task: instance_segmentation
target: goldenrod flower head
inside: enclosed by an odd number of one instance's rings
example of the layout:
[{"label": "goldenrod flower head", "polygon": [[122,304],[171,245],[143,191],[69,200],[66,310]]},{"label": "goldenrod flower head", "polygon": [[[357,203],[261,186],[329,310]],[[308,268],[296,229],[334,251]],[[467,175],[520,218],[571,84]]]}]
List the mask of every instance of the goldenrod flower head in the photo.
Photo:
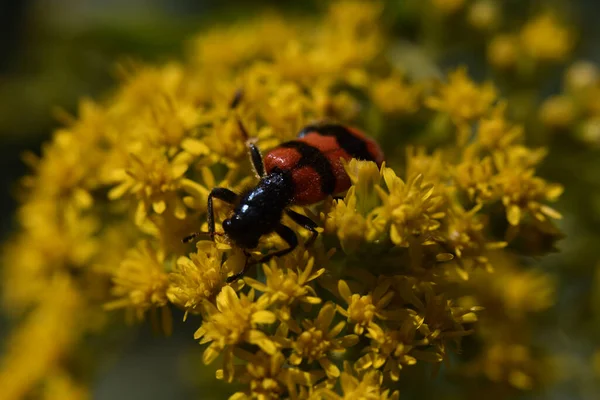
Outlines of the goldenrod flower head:
[{"label": "goldenrod flower head", "polygon": [[246,343],[253,344],[259,347],[268,354],[274,354],[277,348],[274,342],[264,333],[256,328],[260,324],[271,324],[275,322],[276,318],[273,312],[266,310],[268,306],[267,298],[261,298],[255,302],[253,290],[248,295],[242,294],[239,297],[231,286],[225,286],[217,296],[215,301],[216,305],[209,301],[203,301],[203,312],[204,320],[200,328],[196,331],[194,338],[199,339],[201,344],[210,343],[204,352],[203,359],[204,363],[208,364],[215,360],[220,353],[226,350],[224,370],[231,370],[233,363],[231,346]]},{"label": "goldenrod flower head", "polygon": [[471,121],[485,115],[489,108],[496,100],[496,90],[490,82],[478,85],[469,79],[465,68],[461,68],[449,74],[448,82],[442,85],[438,94],[431,95],[425,100],[425,104],[432,109],[448,114],[454,122],[458,124]]},{"label": "goldenrod flower head", "polygon": [[503,194],[501,198],[506,210],[507,219],[510,224],[514,226],[518,225],[528,212],[535,220],[542,222],[547,221],[548,217],[557,219],[561,217],[560,213],[544,203],[546,201],[555,201],[563,191],[562,185],[549,184],[539,177],[534,176],[534,171],[524,161],[533,156],[532,163],[536,164],[539,157],[524,149],[516,147],[511,149],[510,155],[495,157],[495,164],[499,172],[495,179],[495,183]]},{"label": "goldenrod flower head", "polygon": [[378,285],[372,293],[362,296],[357,293],[352,293],[346,281],[340,280],[338,284],[338,290],[343,299],[349,304],[346,310],[338,306],[338,311],[343,315],[347,317],[349,323],[354,324],[354,334],[361,335],[369,327],[375,324],[375,318],[386,319],[385,315],[381,312],[388,305],[394,296],[394,292],[388,291],[389,287],[389,282]]},{"label": "goldenrod flower head", "polygon": [[[285,366],[285,357],[281,352],[277,352],[271,355],[261,351],[255,354],[241,351],[237,355],[247,362],[245,368],[235,373],[240,382],[248,384],[249,388],[249,392],[238,392],[231,396],[230,399],[248,399],[252,398],[267,399],[279,399],[287,393],[292,397],[297,396],[296,385],[302,385],[310,387],[316,381],[323,377],[317,372],[305,372],[297,368],[292,368]],[[225,376],[223,370],[217,370],[217,377],[222,380]]]},{"label": "goldenrod flower head", "polygon": [[166,292],[168,284],[168,277],[163,267],[165,254],[160,251],[156,251],[146,242],[141,242],[137,249],[131,251],[129,255],[116,270],[113,279],[114,284],[113,295],[120,298],[105,305],[108,310],[123,307],[132,310],[137,318],[142,318],[144,312],[153,307],[161,307],[167,304]]},{"label": "goldenrod flower head", "polygon": [[383,205],[378,209],[377,213],[390,222],[390,238],[395,245],[408,247],[413,238],[422,237],[422,241],[427,241],[430,234],[440,227],[440,219],[444,217],[445,213],[442,208],[444,199],[437,193],[432,185],[423,183],[423,175],[412,176],[406,183],[396,175],[392,169],[383,167],[383,175],[388,191],[379,190]]},{"label": "goldenrod flower head", "polygon": [[545,61],[562,61],[568,56],[574,44],[574,40],[572,32],[561,24],[553,14],[541,14],[529,21],[522,29],[520,33],[520,41],[523,52],[528,56],[536,60]]},{"label": "goldenrod flower head", "polygon": [[329,358],[331,353],[338,353],[343,352],[348,348],[358,343],[358,336],[351,334],[340,337],[336,337],[343,331],[346,323],[342,321],[338,322],[334,327],[330,328],[334,318],[336,310],[332,303],[327,303],[321,309],[317,317],[314,321],[305,320],[302,324],[302,330],[296,339],[289,344],[292,350],[289,360],[292,365],[299,365],[305,360],[310,363],[314,361],[318,362],[329,377],[334,378],[340,375],[339,369]]},{"label": "goldenrod flower head", "polygon": [[244,279],[248,285],[257,290],[264,293],[262,297],[267,298],[270,304],[275,303],[278,308],[277,313],[279,318],[285,321],[289,320],[291,316],[289,307],[298,302],[309,304],[319,304],[322,300],[317,296],[315,291],[310,282],[316,279],[325,272],[324,267],[313,272],[315,258],[311,256],[308,260],[304,269],[298,269],[298,273],[290,268],[280,268],[276,261],[271,262],[271,267],[265,264],[263,268],[266,280],[265,284],[248,277]]},{"label": "goldenrod flower head", "polygon": [[457,185],[466,192],[470,200],[479,203],[490,201],[495,195],[492,179],[495,173],[492,157],[488,156],[482,159],[476,158],[477,152],[469,150],[475,150],[474,147],[466,150],[464,154],[465,159],[455,167],[454,177]]},{"label": "goldenrod flower head", "polygon": [[523,127],[519,125],[512,125],[506,118],[507,102],[500,102],[491,112],[490,116],[480,119],[477,134],[477,140],[485,149],[492,151],[498,149],[505,149],[510,145],[515,143],[521,140],[523,136]]},{"label": "goldenrod flower head", "polygon": [[382,385],[383,381],[383,377],[381,373],[373,370],[365,372],[356,371],[347,361],[344,365],[344,369],[341,373],[340,379],[342,394],[340,395],[329,389],[323,389],[317,392],[320,397],[327,400],[350,400],[354,399],[375,400],[398,400],[399,396],[399,392],[384,389]]},{"label": "goldenrod flower head", "polygon": [[151,210],[160,215],[168,209],[180,219],[186,218],[186,208],[176,193],[181,187],[181,180],[189,166],[189,156],[185,153],[179,153],[171,159],[165,154],[159,151],[151,151],[154,149],[141,149],[138,154],[131,153],[127,168],[114,170],[112,181],[117,185],[109,193],[109,199],[117,199],[127,194],[133,194],[138,203],[135,216],[136,223],[140,225],[144,223],[148,214]]},{"label": "goldenrod flower head", "polygon": [[356,367],[358,370],[381,369],[393,381],[398,381],[400,377],[400,372],[403,366],[410,366],[417,363],[417,359],[409,353],[414,349],[413,343],[416,332],[416,328],[419,321],[417,317],[408,313],[399,330],[383,329],[377,325],[373,325],[369,328],[367,336],[371,341],[368,353],[356,362]]},{"label": "goldenrod flower head", "polygon": [[394,114],[412,114],[419,110],[421,97],[423,89],[420,85],[410,83],[401,75],[393,75],[389,77],[378,81],[371,87],[371,96],[375,104],[384,112]]},{"label": "goldenrod flower head", "polygon": [[219,249],[211,243],[206,241],[200,241],[197,246],[197,253],[192,253],[187,257],[182,256],[177,261],[173,270],[169,275],[169,286],[167,292],[167,296],[170,302],[183,308],[188,312],[198,312],[203,302],[214,297],[224,284],[227,272],[239,270],[244,262],[243,255],[239,252],[230,256],[226,262],[222,264],[223,251]]}]

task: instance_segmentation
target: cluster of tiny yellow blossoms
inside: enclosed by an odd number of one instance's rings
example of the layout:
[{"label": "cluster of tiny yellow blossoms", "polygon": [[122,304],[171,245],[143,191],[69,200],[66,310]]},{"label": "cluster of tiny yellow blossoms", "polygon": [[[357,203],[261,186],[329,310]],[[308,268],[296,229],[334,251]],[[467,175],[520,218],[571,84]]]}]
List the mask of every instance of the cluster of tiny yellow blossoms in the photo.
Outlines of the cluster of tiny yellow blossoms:
[{"label": "cluster of tiny yellow blossoms", "polygon": [[570,65],[565,71],[563,79],[563,92],[552,96],[544,100],[539,109],[539,120],[548,128],[555,131],[572,130],[577,138],[592,147],[597,148],[600,144],[600,72],[597,65],[589,61],[577,61]]},{"label": "cluster of tiny yellow blossoms", "polygon": [[[230,399],[397,399],[404,368],[427,362],[437,367],[464,338],[478,329],[476,323],[484,306],[518,321],[528,312],[547,308],[553,300],[536,277],[503,272],[497,281],[493,269],[503,270],[505,251],[522,252],[523,243],[541,236],[559,236],[552,222],[561,215],[547,204],[559,198],[562,188],[535,175],[545,151],[524,146],[524,128],[507,120],[506,106],[491,83],[475,83],[463,68],[454,71],[441,81],[416,82],[389,59],[387,41],[381,26],[383,7],[378,1],[334,1],[322,20],[288,20],[272,14],[232,27],[203,33],[191,44],[189,59],[160,66],[130,65],[122,67],[123,82],[105,102],[81,101],[78,118],[65,117],[65,127],[56,132],[39,157],[27,156],[33,171],[24,181],[19,221],[22,227],[4,251],[4,305],[19,321],[11,339],[19,345],[7,353],[0,369],[0,383],[9,400],[44,388],[81,393],[82,383],[67,375],[85,335],[100,335],[109,327],[106,320],[122,314],[134,322],[150,315],[166,334],[171,330],[171,309],[183,310],[187,324],[198,325],[194,338],[203,346],[203,363],[218,364],[217,379],[242,384]],[[315,220],[321,228],[317,242],[258,266],[232,285],[226,279],[244,267],[245,254],[222,235],[185,245],[181,239],[195,231],[206,231],[207,197],[213,187],[226,187],[240,193],[256,183],[237,120],[264,151],[294,137],[302,127],[312,122],[333,121],[359,127],[384,145],[388,160],[380,168],[373,162],[353,160],[344,163],[352,185],[342,199],[329,198],[313,206],[293,208]],[[503,346],[492,338],[479,364],[490,380],[506,379],[516,387],[531,387],[528,371],[496,372],[506,364],[518,364],[525,355],[496,360],[493,346]],[[435,149],[408,145],[407,133],[445,138]],[[263,254],[285,246],[277,237],[265,236],[254,253]],[[220,223],[231,211],[230,206],[215,200],[216,232],[223,232]],[[413,132],[403,132],[394,121],[413,119]],[[517,285],[523,279],[523,291],[505,295],[501,287]],[[229,106],[240,88],[245,93],[234,110]],[[461,2],[435,1],[451,9]],[[306,232],[284,219],[305,240]],[[542,293],[528,291],[539,286]]]},{"label": "cluster of tiny yellow blossoms", "polygon": [[525,74],[531,74],[538,65],[545,63],[555,63],[567,60],[574,46],[575,40],[573,31],[567,27],[556,15],[549,13],[542,13],[527,21],[518,32],[504,33],[499,33],[489,42],[487,51],[489,63],[496,68],[505,70],[516,69]]}]

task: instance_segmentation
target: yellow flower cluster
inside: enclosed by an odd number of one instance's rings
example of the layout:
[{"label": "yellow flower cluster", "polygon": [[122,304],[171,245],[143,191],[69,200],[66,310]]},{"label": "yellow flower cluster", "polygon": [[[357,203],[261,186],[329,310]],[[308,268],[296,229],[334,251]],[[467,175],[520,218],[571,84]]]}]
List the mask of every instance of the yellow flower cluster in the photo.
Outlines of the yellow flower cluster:
[{"label": "yellow flower cluster", "polygon": [[600,73],[596,64],[588,61],[577,61],[569,66],[566,70],[563,77],[563,92],[545,99],[539,109],[539,119],[546,127],[554,131],[563,131],[572,129],[578,139],[594,148],[600,146]]},{"label": "yellow flower cluster", "polygon": [[541,63],[554,63],[566,60],[569,56],[574,46],[574,33],[560,21],[556,15],[549,13],[544,13],[536,16],[524,24],[517,33],[502,33],[495,36],[488,44],[488,60],[491,65],[500,69],[511,69],[516,68],[529,75],[535,66]]},{"label": "yellow flower cluster", "polygon": [[[518,252],[523,241],[535,235],[558,235],[550,220],[561,216],[546,204],[560,196],[561,187],[536,176],[536,168],[546,152],[525,147],[523,128],[506,120],[506,106],[491,83],[475,84],[463,68],[450,73],[444,82],[415,82],[389,59],[380,20],[383,7],[378,1],[334,1],[323,21],[289,21],[272,14],[230,29],[218,28],[200,35],[192,44],[188,61],[157,66],[131,65],[122,67],[123,83],[103,104],[82,100],[78,118],[68,118],[45,147],[40,158],[28,156],[34,171],[25,180],[19,219],[22,228],[5,249],[4,306],[23,321],[17,326],[0,374],[7,400],[35,390],[40,384],[60,390],[78,390],[80,384],[65,377],[66,365],[78,356],[75,347],[84,334],[101,333],[107,311],[121,309],[134,321],[150,314],[169,333],[172,307],[183,309],[188,323],[199,325],[194,337],[204,346],[203,361],[208,364],[222,358],[216,378],[245,385],[230,398],[398,399],[396,386],[404,368],[423,362],[439,365],[464,336],[471,334],[486,294],[471,276],[487,276],[496,265],[491,254],[511,245]],[[343,197],[296,210],[315,219],[323,228],[318,241],[259,267],[234,284],[226,284],[227,277],[243,269],[246,255],[223,236],[197,242],[195,248],[180,241],[191,232],[206,229],[207,195],[213,187],[224,186],[240,193],[255,183],[238,123],[240,119],[260,148],[267,149],[292,138],[307,123],[326,120],[359,126],[384,143],[402,143],[402,134],[386,122],[401,117],[423,122],[415,131],[447,138],[435,151],[413,146],[396,154],[391,146],[386,165],[352,159],[344,165],[353,185]],[[514,298],[506,296],[503,310],[542,309],[550,300],[516,292]],[[278,238],[266,236],[254,252],[263,253],[284,246]],[[215,202],[216,227],[230,212],[228,205]],[[230,104],[240,87],[245,94],[233,110]],[[436,2],[450,9],[462,2]],[[470,304],[463,297],[464,290],[474,294]]]}]

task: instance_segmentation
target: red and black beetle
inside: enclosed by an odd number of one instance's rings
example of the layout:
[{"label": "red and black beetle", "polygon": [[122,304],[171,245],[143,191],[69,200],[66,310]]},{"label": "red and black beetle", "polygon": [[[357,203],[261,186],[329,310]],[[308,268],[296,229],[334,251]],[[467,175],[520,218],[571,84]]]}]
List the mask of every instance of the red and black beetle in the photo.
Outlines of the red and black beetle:
[{"label": "red and black beetle", "polygon": [[[247,261],[242,271],[228,278],[228,282],[234,281],[243,275],[249,265],[265,262],[276,256],[282,256],[294,250],[298,244],[298,239],[293,230],[280,222],[284,212],[295,222],[313,233],[306,245],[312,244],[318,235],[316,223],[309,218],[288,208],[292,205],[309,205],[320,201],[331,195],[346,191],[351,185],[350,179],[343,166],[342,160],[356,159],[374,161],[380,166],[384,158],[382,150],[376,142],[358,130],[338,124],[327,123],[307,126],[300,131],[297,139],[283,143],[270,151],[263,158],[255,144],[247,140],[247,144],[253,166],[260,179],[256,187],[245,193],[240,195],[224,187],[213,188],[208,197],[208,232],[212,239],[215,234],[213,199],[219,199],[234,206],[233,215],[222,223],[224,233],[238,246],[243,249],[257,248],[259,240],[263,235],[275,232],[288,244],[287,248],[276,251],[251,262]],[[240,129],[247,139],[248,135],[242,124],[238,122]],[[199,234],[193,234],[183,240],[188,242]]]}]

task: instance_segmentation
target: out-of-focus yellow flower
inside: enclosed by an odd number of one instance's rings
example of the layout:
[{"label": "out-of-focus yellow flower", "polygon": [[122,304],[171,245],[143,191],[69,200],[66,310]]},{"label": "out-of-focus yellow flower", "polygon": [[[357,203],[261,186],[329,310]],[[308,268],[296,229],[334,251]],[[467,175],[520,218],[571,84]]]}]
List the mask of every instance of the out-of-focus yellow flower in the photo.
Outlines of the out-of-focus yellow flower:
[{"label": "out-of-focus yellow flower", "polygon": [[519,47],[518,38],[516,35],[506,34],[501,34],[494,37],[489,43],[487,49],[487,59],[491,65],[497,68],[506,69],[514,66],[517,62],[519,55]]},{"label": "out-of-focus yellow flower", "polygon": [[450,14],[454,13],[463,8],[464,4],[465,4],[465,0],[431,0],[432,6],[435,10],[441,13],[446,14]]},{"label": "out-of-focus yellow flower", "polygon": [[484,148],[491,151],[499,149],[505,149],[510,145],[522,139],[523,133],[523,127],[519,125],[513,125],[508,122],[505,115],[506,114],[507,102],[500,102],[493,110],[489,117],[485,117],[480,120],[477,135],[477,142],[481,144]]},{"label": "out-of-focus yellow flower", "polygon": [[166,293],[168,285],[168,276],[164,269],[165,254],[161,251],[153,249],[148,242],[142,242],[137,249],[131,251],[116,270],[113,277],[114,286],[112,290],[113,296],[120,298],[106,304],[105,308],[110,310],[120,308],[126,308],[136,319],[141,319],[146,311],[152,308],[159,308],[167,305],[167,298]]},{"label": "out-of-focus yellow flower", "polygon": [[564,76],[564,85],[567,91],[576,94],[588,91],[600,81],[600,72],[597,65],[589,61],[580,60],[575,62],[566,69]]},{"label": "out-of-focus yellow flower", "polygon": [[540,107],[539,113],[539,117],[543,124],[552,128],[567,128],[574,122],[576,115],[576,111],[574,102],[570,97],[563,95],[556,95],[545,100]]},{"label": "out-of-focus yellow flower", "polygon": [[584,142],[589,144],[593,146],[600,146],[600,117],[595,117],[588,120],[583,123],[579,130],[579,136]]},{"label": "out-of-focus yellow flower", "polygon": [[83,306],[82,299],[66,276],[56,276],[49,285],[45,287],[40,295],[42,300],[41,305],[28,315],[17,330],[8,338],[6,350],[0,369],[0,382],[2,386],[2,397],[8,400],[25,398],[41,381],[51,376],[51,372],[57,368],[64,360],[63,356],[68,349],[76,344],[81,335],[84,328],[81,319]]},{"label": "out-of-focus yellow flower", "polygon": [[378,81],[371,87],[371,96],[374,102],[383,112],[399,114],[411,114],[416,112],[420,106],[420,97],[423,90],[420,86],[408,83],[402,75],[393,75],[387,78]]},{"label": "out-of-focus yellow flower", "polygon": [[520,42],[522,50],[524,54],[536,60],[545,61],[562,61],[568,56],[574,44],[573,32],[561,25],[554,15],[548,14],[541,14],[528,22],[522,29],[520,33]]},{"label": "out-of-focus yellow flower", "polygon": [[469,79],[465,68],[461,68],[449,74],[448,81],[446,84],[442,84],[438,94],[431,95],[425,100],[425,104],[432,109],[448,114],[454,122],[458,124],[471,121],[484,115],[496,99],[496,90],[490,82],[478,85]]},{"label": "out-of-focus yellow flower", "polygon": [[522,345],[506,344],[499,343],[486,350],[483,357],[481,367],[484,374],[492,381],[496,382],[507,381],[513,386],[519,389],[526,390],[532,388],[534,383],[532,375],[535,371],[535,364],[528,348]]}]

